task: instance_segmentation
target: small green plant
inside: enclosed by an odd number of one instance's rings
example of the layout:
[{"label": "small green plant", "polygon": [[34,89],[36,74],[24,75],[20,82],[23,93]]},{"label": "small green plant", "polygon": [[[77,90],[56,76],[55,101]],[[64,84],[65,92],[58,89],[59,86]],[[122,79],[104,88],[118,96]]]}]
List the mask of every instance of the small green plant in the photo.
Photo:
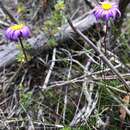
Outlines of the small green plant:
[{"label": "small green plant", "polygon": [[32,92],[24,93],[22,92],[20,95],[20,102],[24,107],[26,110],[28,108],[30,104],[30,100],[32,96]]},{"label": "small green plant", "polygon": [[25,63],[25,58],[23,52],[19,51],[21,52],[16,56],[16,60],[21,63]]},{"label": "small green plant", "polygon": [[52,47],[57,45],[56,40],[55,41],[54,37],[53,37],[48,40],[48,44]]},{"label": "small green plant", "polygon": [[22,83],[19,84],[19,88],[20,92],[19,90],[20,94],[20,104],[22,104],[22,106],[26,109],[30,106],[31,102],[32,94],[31,90],[30,92],[26,92],[25,94],[24,89],[24,87]]},{"label": "small green plant", "polygon": [[54,34],[56,34],[59,30],[62,24],[65,23],[64,10],[65,5],[64,7],[64,2],[63,0],[59,0],[55,6],[53,7],[55,8],[53,12],[52,11],[52,16],[47,20],[45,21],[44,26],[44,30],[49,38],[48,44],[51,46],[57,45],[56,44],[56,42],[54,38]]}]

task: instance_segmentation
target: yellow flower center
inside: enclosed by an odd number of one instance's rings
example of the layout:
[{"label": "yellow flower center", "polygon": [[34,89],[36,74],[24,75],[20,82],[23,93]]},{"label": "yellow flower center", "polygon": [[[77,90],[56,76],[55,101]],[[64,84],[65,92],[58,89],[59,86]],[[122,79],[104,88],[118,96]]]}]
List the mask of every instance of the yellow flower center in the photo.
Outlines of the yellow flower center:
[{"label": "yellow flower center", "polygon": [[112,8],[112,5],[109,3],[102,3],[102,5],[101,5],[104,10],[108,10]]},{"label": "yellow flower center", "polygon": [[26,25],[22,24],[16,24],[18,25],[14,25],[10,27],[12,30],[17,31],[15,30],[20,30]]}]

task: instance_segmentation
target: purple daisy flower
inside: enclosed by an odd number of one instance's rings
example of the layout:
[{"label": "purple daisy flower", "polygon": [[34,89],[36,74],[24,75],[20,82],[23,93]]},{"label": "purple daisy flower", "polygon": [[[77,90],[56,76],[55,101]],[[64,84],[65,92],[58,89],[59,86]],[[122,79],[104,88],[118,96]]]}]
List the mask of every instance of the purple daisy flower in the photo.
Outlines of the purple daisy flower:
[{"label": "purple daisy flower", "polygon": [[12,41],[17,41],[20,39],[18,38],[24,37],[22,38],[26,38],[30,37],[31,33],[31,32],[28,26],[26,26],[23,24],[16,24],[10,27],[6,30],[5,34],[7,38],[8,39]]},{"label": "purple daisy flower", "polygon": [[106,21],[110,20],[110,18],[114,19],[114,21],[117,16],[120,17],[121,16],[121,12],[119,11],[118,6],[116,3],[110,2],[106,0],[104,2],[100,2],[100,5],[99,5],[95,7],[93,12],[97,20],[102,19]]}]

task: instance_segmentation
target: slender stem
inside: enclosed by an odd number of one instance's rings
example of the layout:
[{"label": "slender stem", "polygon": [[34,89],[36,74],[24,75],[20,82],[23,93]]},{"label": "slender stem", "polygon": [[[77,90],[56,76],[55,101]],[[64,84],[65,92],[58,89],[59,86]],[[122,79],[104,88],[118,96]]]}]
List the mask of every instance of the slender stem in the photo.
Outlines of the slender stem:
[{"label": "slender stem", "polygon": [[28,62],[28,60],[25,50],[24,46],[22,42],[22,40],[23,39],[19,38],[20,44],[25,58],[26,62]]},{"label": "slender stem", "polygon": [[[104,55],[107,56],[107,45],[106,41],[108,29],[108,21],[106,21],[106,26],[105,35],[103,40],[104,46],[104,51],[105,49]],[[105,69],[105,64],[103,64],[103,72]],[[105,73],[103,75],[105,80]],[[106,84],[105,83],[105,85],[106,85]]]},{"label": "slender stem", "polygon": [[104,44],[105,52],[105,56],[107,52],[107,51],[106,38],[107,38],[108,26],[108,22],[106,22],[106,30],[103,42]]}]

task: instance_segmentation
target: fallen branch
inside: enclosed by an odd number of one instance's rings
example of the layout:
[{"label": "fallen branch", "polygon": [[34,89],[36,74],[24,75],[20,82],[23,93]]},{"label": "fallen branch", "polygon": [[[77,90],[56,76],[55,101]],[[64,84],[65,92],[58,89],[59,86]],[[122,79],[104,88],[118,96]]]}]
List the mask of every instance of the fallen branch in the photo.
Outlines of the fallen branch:
[{"label": "fallen branch", "polygon": [[[11,44],[1,45],[0,48],[0,69],[5,67],[15,62],[16,61],[16,57],[19,53],[19,51],[16,47],[16,44],[14,43],[9,43]],[[50,46],[47,43],[48,39],[45,35],[44,33],[41,33],[35,37],[28,39],[28,44],[30,44],[32,48],[32,49],[27,52],[34,56],[41,52],[48,52],[46,51],[50,50]],[[88,16],[88,13],[86,17],[84,17],[84,15],[79,18],[78,18],[75,20],[73,22],[75,26],[76,27],[81,31],[83,32],[88,30],[90,27],[96,23],[96,20],[94,16],[90,14]],[[66,41],[71,40],[71,38],[75,38],[76,36],[72,29],[71,28],[67,23],[66,25],[62,26],[59,32],[60,33],[55,34],[55,38],[57,42],[58,45],[65,42]]]}]

